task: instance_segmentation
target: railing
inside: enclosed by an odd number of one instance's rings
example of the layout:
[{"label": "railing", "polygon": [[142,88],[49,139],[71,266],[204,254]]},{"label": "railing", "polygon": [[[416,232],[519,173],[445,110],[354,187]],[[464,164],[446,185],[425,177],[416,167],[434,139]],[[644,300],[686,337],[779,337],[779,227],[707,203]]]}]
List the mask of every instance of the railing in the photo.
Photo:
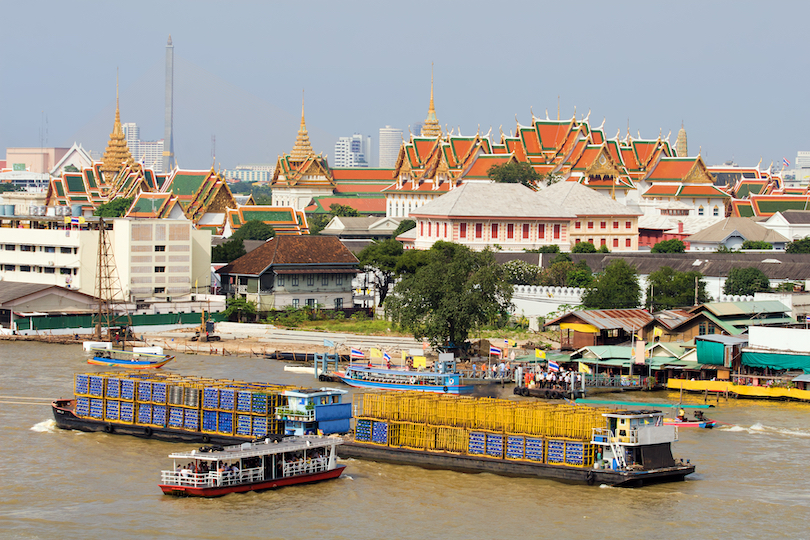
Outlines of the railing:
[{"label": "railing", "polygon": [[325,457],[313,458],[315,459],[300,460],[284,463],[283,470],[283,477],[320,472],[327,470],[328,464],[328,459]]},{"label": "railing", "polygon": [[280,419],[285,419],[288,417],[293,417],[297,420],[304,421],[315,421],[315,409],[298,410],[287,407],[278,407],[276,410],[276,416]]},{"label": "railing", "polygon": [[210,471],[206,473],[196,473],[190,470],[185,469],[178,471],[167,471],[165,470],[161,472],[161,482],[166,485],[172,485],[194,487],[200,488],[237,485],[258,482],[264,479],[263,469],[261,467],[242,470],[238,473],[228,471],[226,472]]},{"label": "railing", "polygon": [[640,376],[633,376],[629,377],[615,376],[611,377],[601,375],[585,374],[585,383],[586,387],[622,388],[631,387],[638,387],[642,385],[642,381]]}]

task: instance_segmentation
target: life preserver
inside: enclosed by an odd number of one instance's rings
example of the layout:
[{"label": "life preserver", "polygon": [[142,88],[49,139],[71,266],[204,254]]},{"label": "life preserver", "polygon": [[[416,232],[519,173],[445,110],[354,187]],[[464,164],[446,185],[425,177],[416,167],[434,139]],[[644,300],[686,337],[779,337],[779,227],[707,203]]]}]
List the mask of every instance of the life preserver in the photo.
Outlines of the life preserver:
[{"label": "life preserver", "polygon": [[448,392],[448,388],[449,387],[445,386],[444,385],[443,390],[445,393]]},{"label": "life preserver", "polygon": [[113,433],[114,430],[112,425],[110,424],[105,424],[104,428],[104,432],[107,433]]},{"label": "life preserver", "polygon": [[416,378],[417,377],[413,376],[409,378],[409,384],[416,384]]},{"label": "life preserver", "polygon": [[143,431],[144,431],[144,435],[147,437],[151,437],[151,436],[153,432],[152,428],[148,427],[145,427]]},{"label": "life preserver", "polygon": [[202,437],[202,441],[205,443],[209,443],[210,441],[210,436],[208,435],[203,435]]}]

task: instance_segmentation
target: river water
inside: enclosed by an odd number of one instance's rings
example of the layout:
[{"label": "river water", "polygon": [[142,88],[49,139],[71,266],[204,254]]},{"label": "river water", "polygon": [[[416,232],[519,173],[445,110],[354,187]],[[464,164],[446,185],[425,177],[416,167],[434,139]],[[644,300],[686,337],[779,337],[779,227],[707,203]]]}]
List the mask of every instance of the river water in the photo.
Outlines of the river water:
[{"label": "river water", "polygon": [[[548,538],[553,539],[664,538],[671,540],[699,538],[810,538],[810,490],[807,486],[807,464],[810,445],[810,405],[723,400],[708,415],[726,424],[715,430],[682,429],[673,454],[697,464],[697,472],[684,482],[634,489],[579,486],[538,479],[505,478],[488,474],[465,474],[347,459],[344,476],[332,482],[210,499],[178,499],[162,495],[157,485],[160,470],[171,465],[165,456],[181,447],[177,444],[99,433],[84,433],[55,429],[47,399],[72,396],[73,373],[103,370],[87,364],[79,346],[0,342],[0,486],[0,538],[48,539],[173,538],[308,539],[434,539]],[[306,385],[312,384],[311,376],[285,372],[280,362],[246,358],[179,355],[167,368],[184,374]],[[678,400],[677,393],[626,394],[625,398],[639,400]]]}]

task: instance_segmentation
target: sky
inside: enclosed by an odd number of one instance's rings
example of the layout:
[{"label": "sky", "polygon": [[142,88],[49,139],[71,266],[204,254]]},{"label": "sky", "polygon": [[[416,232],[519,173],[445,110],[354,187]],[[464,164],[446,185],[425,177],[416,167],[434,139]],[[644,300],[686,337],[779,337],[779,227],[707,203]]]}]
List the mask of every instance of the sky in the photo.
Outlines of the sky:
[{"label": "sky", "polygon": [[44,0],[6,3],[0,43],[0,147],[68,147],[75,142],[101,155],[113,126],[117,76],[122,122],[138,123],[143,141],[164,138],[165,47],[170,34],[174,45],[174,147],[179,166],[186,169],[231,168],[239,164],[270,163],[292,149],[300,121],[302,95],[305,91],[306,122],[314,150],[331,157],[337,137],[359,133],[372,136],[376,157],[378,129],[387,125],[407,131],[427,116],[433,65],[436,114],[441,124],[464,134],[490,131],[494,138],[531,122],[531,115],[567,118],[588,116],[593,127],[603,123],[606,134],[648,138],[669,134],[672,145],[682,124],[687,131],[689,155],[700,153],[709,166],[731,160],[744,165],[793,163],[798,150],[810,150],[808,88],[810,73],[806,23],[810,18],[810,3],[774,1],[562,1],[512,0],[508,2],[382,1],[151,1],[132,2]]}]

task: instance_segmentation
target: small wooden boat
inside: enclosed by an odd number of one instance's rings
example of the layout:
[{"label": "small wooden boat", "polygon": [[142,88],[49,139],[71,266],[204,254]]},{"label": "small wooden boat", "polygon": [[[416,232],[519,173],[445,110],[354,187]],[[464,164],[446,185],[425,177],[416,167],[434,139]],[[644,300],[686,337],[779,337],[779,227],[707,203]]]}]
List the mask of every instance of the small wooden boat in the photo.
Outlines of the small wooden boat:
[{"label": "small wooden boat", "polygon": [[669,419],[671,418],[664,418],[664,425],[672,425],[680,427],[689,427],[708,428],[712,428],[716,426],[717,422],[713,420],[707,419],[696,419],[692,420],[688,419],[684,420],[680,420],[677,418]]},{"label": "small wooden boat", "polygon": [[88,364],[122,368],[129,369],[155,369],[160,368],[175,358],[175,356],[150,352],[96,348],[89,349],[91,356],[87,361]]},{"label": "small wooden boat", "polygon": [[225,447],[202,447],[198,450],[172,453],[168,456],[173,460],[173,469],[162,471],[159,486],[164,494],[179,496],[216,497],[228,494],[271,489],[292,485],[311,483],[336,478],[341,475],[346,466],[336,464],[337,455],[334,448],[344,440],[334,437],[299,436],[273,442],[268,438],[263,441]]}]

